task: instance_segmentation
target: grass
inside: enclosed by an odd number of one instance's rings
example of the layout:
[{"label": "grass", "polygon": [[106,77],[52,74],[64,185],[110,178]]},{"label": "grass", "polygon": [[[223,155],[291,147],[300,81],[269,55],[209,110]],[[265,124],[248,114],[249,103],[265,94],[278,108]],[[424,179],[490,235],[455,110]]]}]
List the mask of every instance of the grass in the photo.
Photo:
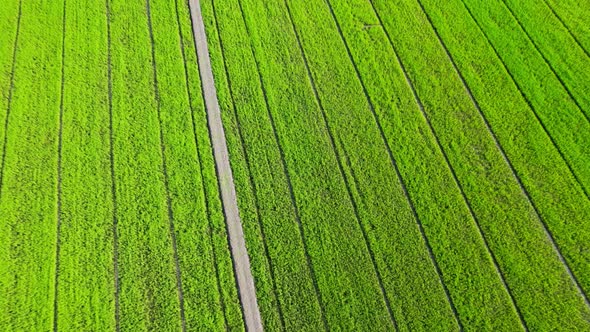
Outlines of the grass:
[{"label": "grass", "polygon": [[[22,3],[22,14],[17,47],[12,98],[7,114],[9,126],[5,134],[5,146],[0,176],[2,180],[0,211],[2,218],[0,236],[2,263],[0,267],[1,312],[0,326],[8,330],[51,330],[53,321],[53,307],[55,294],[56,244],[58,138],[61,86],[62,40],[63,2],[54,2],[27,1]],[[51,30],[54,26],[59,28],[56,33],[46,36],[41,32]]]},{"label": "grass", "polygon": [[560,1],[550,0],[544,1],[550,9],[568,30],[569,32],[576,40],[586,53],[590,52],[590,30],[584,20],[590,12],[590,6],[585,2],[581,2],[569,0]]},{"label": "grass", "polygon": [[1,175],[2,259],[0,286],[2,290],[2,330],[100,330],[173,329],[244,330],[233,271],[201,93],[188,7],[183,2],[110,0],[102,2],[75,1],[41,2],[23,2],[14,69],[14,87],[11,86],[13,50],[19,13],[19,1],[14,1],[2,13],[7,30],[13,30],[12,39],[3,33],[2,82],[3,117],[9,113]]},{"label": "grass", "polygon": [[577,103],[589,120],[590,118],[590,96],[586,93],[590,88],[590,58],[587,51],[580,47],[559,20],[545,3],[529,0],[520,2],[509,0],[504,0],[503,9],[496,9],[499,13],[507,9],[530,39],[562,82],[568,92]]},{"label": "grass", "polygon": [[[590,330],[590,227],[590,100],[588,94],[589,39],[584,18],[590,7],[578,1],[368,0],[201,0],[201,6],[244,233],[263,325],[267,331],[449,331]],[[229,243],[200,76],[189,5],[187,0],[10,1],[0,11],[0,194],[0,329],[12,331],[74,330],[241,331],[246,330]]]}]

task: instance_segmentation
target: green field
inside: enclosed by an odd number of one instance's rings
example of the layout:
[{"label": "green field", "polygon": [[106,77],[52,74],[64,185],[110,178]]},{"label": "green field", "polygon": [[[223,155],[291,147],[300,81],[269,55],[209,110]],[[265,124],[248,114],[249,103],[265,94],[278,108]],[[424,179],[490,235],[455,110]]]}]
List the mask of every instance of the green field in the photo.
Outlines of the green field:
[{"label": "green field", "polygon": [[231,246],[226,180],[218,162],[206,102],[206,65],[197,56],[193,20],[197,20],[187,0],[5,0],[0,9],[0,331],[248,331],[246,309],[258,311],[266,331],[590,331],[590,27],[590,4],[580,0],[200,0],[210,58],[258,307],[245,309],[239,281],[239,253]]}]

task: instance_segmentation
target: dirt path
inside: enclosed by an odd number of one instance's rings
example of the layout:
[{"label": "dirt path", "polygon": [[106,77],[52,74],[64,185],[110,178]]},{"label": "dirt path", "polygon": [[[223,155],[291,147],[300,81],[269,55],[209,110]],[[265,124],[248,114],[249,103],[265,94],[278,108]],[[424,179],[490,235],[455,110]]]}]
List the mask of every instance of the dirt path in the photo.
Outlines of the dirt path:
[{"label": "dirt path", "polygon": [[239,295],[243,310],[246,327],[248,331],[263,331],[259,310],[257,302],[254,283],[250,268],[250,263],[245,244],[242,226],[240,220],[232,172],[230,166],[228,153],[212,71],[203,21],[200,8],[199,0],[189,0],[193,30],[205,103],[207,111],[208,123],[210,133],[220,189],[232,256],[238,287]]}]

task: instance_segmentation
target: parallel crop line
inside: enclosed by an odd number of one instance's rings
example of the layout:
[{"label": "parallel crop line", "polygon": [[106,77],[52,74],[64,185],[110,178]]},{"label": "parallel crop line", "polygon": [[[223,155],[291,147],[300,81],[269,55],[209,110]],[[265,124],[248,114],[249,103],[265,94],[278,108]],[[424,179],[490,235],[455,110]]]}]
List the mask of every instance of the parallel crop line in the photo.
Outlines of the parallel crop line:
[{"label": "parallel crop line", "polygon": [[533,113],[537,121],[538,121],[549,138],[566,164],[570,172],[573,176],[580,186],[586,196],[590,201],[590,196],[588,191],[580,180],[578,176],[574,171],[570,163],[563,153],[560,147],[556,142],[537,113],[537,111],[529,99],[524,93],[521,88],[521,87],[510,71],[506,65],[504,61],[500,56],[495,46],[493,45],[485,31],[472,13],[470,8],[465,4],[464,0],[461,0],[464,6],[470,15],[472,19],[476,24],[482,33],[493,50],[496,56],[500,61],[504,69],[509,75],[516,86],[519,92],[526,102]]},{"label": "parallel crop line", "polygon": [[217,290],[220,296],[219,300],[224,319],[224,325],[226,332],[228,329],[228,323],[226,315],[226,308],[223,297],[219,273],[217,265],[217,257],[214,248],[214,244],[211,226],[210,209],[209,200],[205,191],[205,180],[203,174],[203,169],[197,136],[196,129],[195,115],[192,109],[193,101],[193,97],[190,90],[190,83],[185,52],[185,48],[182,31],[179,12],[178,11],[178,0],[175,0],[175,8],[178,27],[180,46],[183,61],[187,96],[189,103],[188,111],[191,113],[191,124],[195,142],[197,162],[201,175],[201,182],[203,190],[203,196],[205,203],[207,212],[208,230],[209,239],[212,247],[212,253],[213,263],[216,279]]},{"label": "parallel crop line", "polygon": [[554,68],[545,56],[541,51],[535,42],[531,37],[528,32],[521,23],[512,10],[506,3],[505,0],[502,0],[502,4],[506,7],[521,29],[525,34],[536,50],[542,57],[545,62],[549,67],[553,73],[565,89],[570,97],[574,102],[579,109],[587,120],[590,123],[590,116],[586,114],[581,106],[578,102],[574,97],[571,91],[562,79],[557,73]]},{"label": "parallel crop line", "polygon": [[285,155],[277,132],[274,118],[270,109],[267,93],[260,69],[259,61],[257,60],[255,48],[252,44],[251,32],[247,23],[242,5],[241,0],[238,0],[242,18],[246,27],[246,29],[250,38],[250,45],[255,62],[258,76],[264,99],[267,112],[273,132],[274,138],[280,153],[282,168],[287,180],[290,197],[294,210],[295,216],[303,245],[307,264],[309,268],[314,288],[315,294],[320,304],[320,309],[322,320],[325,330],[329,330],[328,324],[320,291],[315,272],[308,249],[308,245],[305,239],[304,229],[301,222],[299,209],[296,203],[294,192],[290,175],[287,169]]},{"label": "parallel crop line", "polygon": [[15,40],[13,48],[13,60],[11,70],[11,74],[9,90],[8,96],[7,111],[4,126],[4,135],[2,151],[2,159],[0,167],[0,200],[2,196],[3,180],[5,164],[5,160],[7,140],[7,133],[12,102],[13,93],[14,89],[14,76],[16,65],[16,59],[20,29],[22,9],[22,0],[20,0],[18,14],[16,31]]},{"label": "parallel crop line", "polygon": [[[442,154],[455,182],[459,189],[462,197],[468,208],[470,214],[478,230],[479,235],[483,241],[485,246],[491,257],[496,271],[499,276],[502,283],[507,292],[518,315],[523,328],[528,331],[528,327],[527,327],[520,309],[517,305],[512,292],[505,281],[505,277],[500,268],[494,253],[489,246],[489,243],[484,235],[477,217],[476,216],[471,204],[467,197],[455,171],[449,160],[447,153],[443,148],[439,138],[429,118],[424,109],[423,103],[418,95],[413,83],[410,79],[406,68],[387,30],[383,27],[383,30],[386,36],[405,78],[406,82],[410,89],[423,117],[428,125],[435,139],[438,149]],[[384,27],[383,22],[381,16],[376,9],[372,1],[369,1],[378,20],[380,25]]]},{"label": "parallel crop line", "polygon": [[229,93],[232,103],[232,108],[237,124],[237,132],[240,142],[240,147],[245,157],[246,166],[248,174],[248,181],[254,196],[254,203],[256,214],[256,219],[261,231],[261,235],[264,252],[267,259],[271,276],[271,281],[274,296],[276,301],[281,325],[283,330],[285,330],[285,324],[283,310],[278,297],[274,267],[269,252],[263,224],[261,221],[260,207],[259,205],[257,191],[251,175],[252,173],[249,153],[245,145],[238,115],[237,113],[231,80],[228,69],[222,37],[221,36],[218,22],[216,9],[214,0],[211,0],[212,9],[221,51],[224,68],[224,72],[230,93]]},{"label": "parallel crop line", "polygon": [[375,271],[383,298],[388,310],[389,317],[393,325],[397,329],[397,323],[394,317],[389,300],[386,294],[381,275],[376,264],[375,257],[367,236],[366,231],[360,219],[357,205],[351,192],[350,185],[345,175],[342,164],[341,157],[337,149],[332,131],[327,120],[327,117],[316,87],[307,58],[303,49],[300,37],[295,25],[289,4],[287,0],[284,0],[292,27],[297,40],[298,47],[306,68],[307,75],[309,80],[316,100],[321,111],[321,114],[329,136],[331,145],[336,157],[338,164],[339,172],[345,183],[347,189],[347,193],[354,209],[355,217],[360,227],[373,267]]},{"label": "parallel crop line", "polygon": [[[496,258],[492,250],[490,249],[489,244],[486,238],[483,234],[481,227],[470,202],[467,197],[454,169],[449,160],[447,153],[443,148],[439,138],[429,118],[424,109],[423,103],[418,95],[413,83],[410,79],[406,68],[401,58],[398,54],[397,50],[387,30],[384,27],[383,30],[387,38],[407,83],[420,110],[423,117],[427,123],[436,141],[438,149],[442,154],[455,182],[459,189],[462,197],[466,204],[475,224],[487,250],[489,252],[494,264],[494,267],[499,276],[502,283],[507,292],[525,330],[528,330],[522,314],[519,307],[517,306],[511,290],[506,283],[505,278],[500,268]],[[372,1],[369,1],[382,27],[384,26],[380,15],[374,6]]]},{"label": "parallel crop line", "polygon": [[[331,5],[330,0],[325,0],[337,28],[339,34],[345,46],[349,58],[354,67],[356,76],[362,87],[364,95],[367,100],[373,118],[378,128],[381,138],[385,145],[393,167],[398,177],[405,197],[409,204],[420,231],[422,237],[428,250],[429,256],[435,268],[441,284],[445,292],[445,294],[453,312],[455,319],[461,330],[463,329],[462,323],[459,319],[457,310],[446,285],[443,280],[442,273],[434,255],[432,248],[424,231],[423,225],[419,218],[412,200],[408,192],[405,181],[403,179],[397,162],[386,137],[381,123],[376,114],[373,103],[368,93],[366,86],[362,79],[357,65],[351,53],[348,43],[343,34],[342,30]],[[372,1],[369,1],[372,5]]]},{"label": "parallel crop line", "polygon": [[157,76],[157,69],[155,55],[155,45],[151,17],[150,0],[146,0],[146,10],[149,34],[151,43],[151,48],[153,76],[154,81],[153,84],[158,114],[159,128],[160,146],[162,157],[162,167],[166,196],[166,200],[169,224],[169,230],[173,252],[175,267],[176,283],[178,294],[182,331],[186,331],[186,323],[184,309],[184,297],[182,289],[181,270],[180,272],[176,238],[174,227],[174,219],[169,188],[169,182],[166,161],[163,133],[161,114],[161,104],[159,88]]},{"label": "parallel crop line", "polygon": [[572,32],[562,19],[555,11],[551,5],[546,1],[548,0],[542,0],[549,9],[550,9],[553,14],[560,22],[566,29],[579,46],[585,53],[589,58],[590,56],[590,52],[583,47],[579,40]]},{"label": "parallel crop line", "polygon": [[497,148],[510,169],[513,176],[517,182],[521,190],[533,208],[547,238],[558,257],[564,266],[567,272],[584,301],[586,305],[590,307],[590,304],[586,295],[581,288],[577,279],[572,272],[569,266],[560,251],[550,231],[547,227],[545,222],[541,216],[537,207],[522,183],[512,164],[506,155],[496,136],[492,130],[487,119],[481,110],[479,104],[473,95],[446,46],[442,40],[436,28],[420,2],[418,2],[434,31],[440,44],[444,50],[449,60],[452,64],[457,74],[465,88],[467,94],[478,111],[488,131],[491,135]]},{"label": "parallel crop line", "polygon": [[64,97],[65,75],[65,51],[66,29],[66,6],[67,0],[63,0],[62,29],[62,43],[61,66],[60,100],[58,137],[57,158],[57,195],[56,228],[57,226],[56,235],[55,266],[54,285],[53,324],[53,331],[58,332],[58,300],[60,257],[60,246],[62,203],[62,144],[63,140],[62,135],[63,129]]},{"label": "parallel crop line", "polygon": [[117,228],[118,224],[117,213],[118,212],[116,194],[116,181],[114,159],[114,149],[113,112],[112,89],[112,76],[111,41],[110,14],[110,0],[106,0],[107,30],[107,40],[108,44],[107,51],[107,67],[108,89],[109,126],[109,154],[110,160],[111,188],[111,192],[113,204],[113,221],[112,225],[113,241],[113,260],[114,280],[115,316],[116,332],[120,331],[120,291],[118,265],[118,232]]}]

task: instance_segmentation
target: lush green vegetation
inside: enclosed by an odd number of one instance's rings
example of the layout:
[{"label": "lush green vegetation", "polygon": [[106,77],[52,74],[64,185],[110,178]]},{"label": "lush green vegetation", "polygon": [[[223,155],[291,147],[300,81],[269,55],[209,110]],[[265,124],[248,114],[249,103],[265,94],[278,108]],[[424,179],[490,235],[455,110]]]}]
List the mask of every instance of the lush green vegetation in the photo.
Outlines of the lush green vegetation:
[{"label": "lush green vegetation", "polygon": [[[163,330],[195,329],[214,330],[244,330],[235,283],[202,98],[188,6],[181,1],[144,0],[128,1],[110,0],[106,1],[23,1],[19,19],[19,1],[10,1],[2,12],[2,39],[2,142],[4,138],[4,120],[8,113],[5,152],[2,161],[0,208],[1,221],[0,326],[2,330]],[[14,61],[14,84],[11,88],[13,53],[19,20],[19,32]]]},{"label": "lush green vegetation", "polygon": [[[504,4],[498,4],[505,6],[511,16],[515,19],[522,30],[533,43],[536,49],[541,52],[548,63],[559,77],[570,94],[577,102],[590,120],[590,95],[586,92],[590,91],[590,58],[585,50],[578,45],[573,37],[545,3],[532,0],[520,1],[504,0]],[[504,9],[496,8],[496,12],[502,14]]]},{"label": "lush green vegetation", "polygon": [[[387,297],[396,326],[401,329],[450,329],[458,323],[466,329],[584,328],[589,311],[575,283],[583,284],[588,269],[583,266],[586,230],[576,232],[572,227],[585,227],[588,199],[584,192],[587,179],[586,133],[579,134],[571,127],[589,125],[557,77],[550,93],[537,89],[535,78],[513,75],[512,70],[532,71],[530,61],[517,56],[506,66],[461,2],[453,2],[443,11],[429,1],[368,2],[354,1],[259,2],[251,0],[220,2],[214,0],[203,2],[218,90],[225,118],[242,211],[266,327],[318,327],[317,319],[307,325],[296,318],[316,313],[316,301],[306,299],[293,303],[290,299],[308,284],[283,290],[286,264],[303,262],[303,256],[292,250],[282,250],[287,235],[296,240],[303,252],[310,252],[311,274],[317,276],[319,304],[330,328],[353,326],[366,317],[349,315],[335,324],[328,299],[337,299],[331,293],[341,285],[322,285],[322,261],[314,256],[314,229],[329,231],[332,225],[323,210],[310,210],[313,183],[319,186],[335,176],[345,187],[329,187],[348,191],[370,251]],[[418,284],[410,286],[394,262],[383,263],[381,254],[397,255],[393,243],[421,237],[406,223],[402,237],[393,227],[409,221],[420,221],[423,239],[432,251],[434,270],[447,287],[435,293],[424,292]],[[292,188],[295,219],[300,215],[301,232],[276,228],[283,215],[264,216],[265,207],[277,202],[280,192]],[[266,166],[286,175],[287,189],[270,191]],[[329,141],[309,155],[309,138]],[[330,175],[309,170],[329,162]],[[403,251],[403,257],[425,254],[415,243],[411,252]],[[568,113],[555,114],[547,107],[560,103]],[[577,278],[573,280],[560,258],[563,253]],[[417,309],[421,295],[432,298],[428,306]],[[404,205],[416,210],[416,215],[402,217]],[[302,186],[297,183],[311,172],[317,176]],[[381,247],[382,239],[390,239],[390,249]],[[332,196],[323,195],[322,204],[326,207]],[[436,308],[436,297],[447,304]],[[325,257],[342,248],[339,243]],[[279,243],[274,232],[282,235]]]},{"label": "lush green vegetation", "polygon": [[545,0],[545,2],[561,22],[565,26],[588,55],[590,51],[590,27],[588,26],[586,18],[590,15],[590,4],[584,1],[568,0]]},{"label": "lush green vegetation", "polygon": [[[0,215],[2,219],[0,226],[0,253],[2,260],[0,267],[0,312],[0,326],[6,330],[48,330],[52,329],[55,288],[57,214],[57,195],[58,127],[60,110],[62,50],[63,2],[23,1],[16,55],[16,59],[10,105],[4,111],[8,119],[8,129],[5,133],[5,150],[1,164]],[[6,30],[15,32],[15,28]],[[51,34],[43,33],[54,30]]]},{"label": "lush green vegetation", "polygon": [[[586,18],[590,7],[583,1],[368,0],[200,0],[248,253],[264,328],[269,331],[447,331],[590,330],[590,52],[590,37]],[[179,331],[244,331],[245,327],[229,244],[203,94],[188,0],[9,0],[0,11],[0,330],[13,331]]]}]

